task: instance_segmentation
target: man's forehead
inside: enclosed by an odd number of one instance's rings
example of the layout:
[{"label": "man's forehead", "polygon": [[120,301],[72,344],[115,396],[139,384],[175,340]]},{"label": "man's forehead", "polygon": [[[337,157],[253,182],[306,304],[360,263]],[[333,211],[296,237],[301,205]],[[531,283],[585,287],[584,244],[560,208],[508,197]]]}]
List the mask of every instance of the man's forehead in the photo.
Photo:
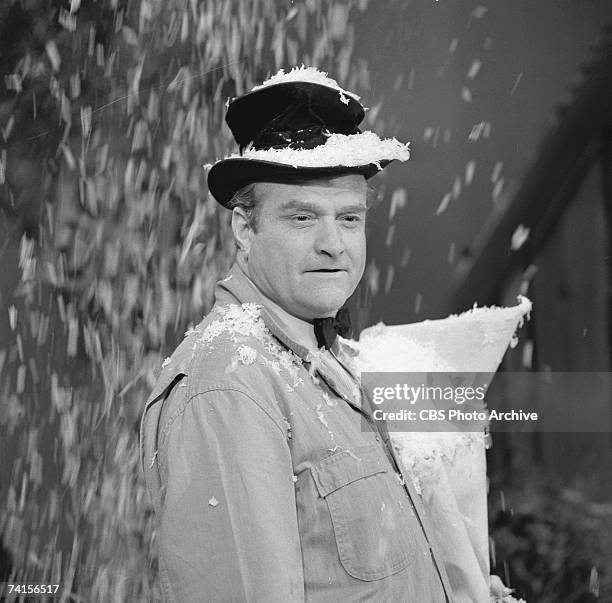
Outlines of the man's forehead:
[{"label": "man's forehead", "polygon": [[332,193],[336,196],[344,193],[352,198],[363,197],[364,201],[367,190],[367,184],[365,178],[357,173],[332,177],[299,179],[289,182],[256,182],[255,186],[258,196],[263,197],[282,195],[298,198],[302,196],[310,197]]}]

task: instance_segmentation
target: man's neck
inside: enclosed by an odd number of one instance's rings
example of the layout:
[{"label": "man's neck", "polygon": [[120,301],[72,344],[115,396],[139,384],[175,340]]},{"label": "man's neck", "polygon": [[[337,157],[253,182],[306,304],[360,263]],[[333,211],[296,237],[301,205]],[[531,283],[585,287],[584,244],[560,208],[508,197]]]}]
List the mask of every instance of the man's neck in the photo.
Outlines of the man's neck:
[{"label": "man's neck", "polygon": [[286,328],[288,335],[298,343],[310,350],[318,348],[312,323],[297,317],[289,313],[276,303],[260,292],[269,311],[274,313],[283,323]]},{"label": "man's neck", "polygon": [[297,317],[288,312],[275,302],[263,293],[250,277],[246,268],[240,261],[238,264],[244,275],[260,295],[267,310],[276,315],[279,320],[283,323],[287,334],[297,343],[310,350],[316,350],[318,347],[312,323]]}]

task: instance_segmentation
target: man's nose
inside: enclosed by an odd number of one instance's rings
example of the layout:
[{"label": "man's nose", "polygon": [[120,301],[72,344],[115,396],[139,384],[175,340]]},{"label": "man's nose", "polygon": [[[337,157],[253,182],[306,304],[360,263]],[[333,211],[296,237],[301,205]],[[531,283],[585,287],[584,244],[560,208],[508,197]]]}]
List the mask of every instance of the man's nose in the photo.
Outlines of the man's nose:
[{"label": "man's nose", "polygon": [[322,219],[317,234],[317,238],[315,244],[317,252],[325,254],[334,257],[339,255],[345,250],[345,246],[341,230],[335,219]]}]

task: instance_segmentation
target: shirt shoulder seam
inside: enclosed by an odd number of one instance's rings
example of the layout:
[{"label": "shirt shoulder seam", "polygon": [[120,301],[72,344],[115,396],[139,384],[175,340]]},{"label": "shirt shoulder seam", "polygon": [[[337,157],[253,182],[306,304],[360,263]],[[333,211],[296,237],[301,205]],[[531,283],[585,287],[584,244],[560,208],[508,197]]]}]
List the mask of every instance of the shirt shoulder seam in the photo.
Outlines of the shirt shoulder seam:
[{"label": "shirt shoulder seam", "polygon": [[160,433],[158,444],[158,448],[161,448],[167,436],[174,421],[182,415],[193,400],[199,396],[211,393],[224,392],[235,392],[241,394],[246,397],[254,403],[256,407],[260,409],[279,430],[284,438],[286,438],[286,431],[279,422],[262,403],[257,400],[251,395],[242,389],[232,386],[220,386],[211,386],[201,390],[194,392],[182,403],[174,414],[167,420]]}]

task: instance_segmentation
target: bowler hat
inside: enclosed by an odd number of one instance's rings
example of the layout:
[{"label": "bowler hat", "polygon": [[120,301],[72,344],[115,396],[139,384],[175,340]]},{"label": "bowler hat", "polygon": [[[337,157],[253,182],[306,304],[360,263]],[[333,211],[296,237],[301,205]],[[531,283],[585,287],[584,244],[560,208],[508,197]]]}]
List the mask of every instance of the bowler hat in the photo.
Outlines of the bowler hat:
[{"label": "bowler hat", "polygon": [[282,70],[246,94],[232,100],[228,106],[226,121],[239,147],[239,151],[214,163],[208,173],[209,190],[218,202],[227,207],[235,193],[252,182],[281,181],[298,177],[321,177],[352,173],[362,174],[367,180],[395,159],[405,162],[409,157],[408,145],[393,139],[381,139],[371,131],[361,132],[358,127],[366,113],[357,95],[343,89],[324,73],[309,67],[300,67],[286,73]]}]

